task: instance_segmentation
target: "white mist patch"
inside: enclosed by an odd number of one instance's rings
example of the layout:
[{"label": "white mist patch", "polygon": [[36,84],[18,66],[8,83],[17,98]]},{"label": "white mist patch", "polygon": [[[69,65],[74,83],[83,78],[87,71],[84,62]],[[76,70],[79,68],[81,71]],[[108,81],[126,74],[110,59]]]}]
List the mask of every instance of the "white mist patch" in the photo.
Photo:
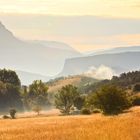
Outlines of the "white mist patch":
[{"label": "white mist patch", "polygon": [[89,70],[88,71],[84,73],[84,75],[95,78],[96,79],[111,79],[112,77],[112,76],[116,75],[114,70],[111,68],[107,66],[102,65],[98,67],[97,68],[93,66],[89,68]]}]

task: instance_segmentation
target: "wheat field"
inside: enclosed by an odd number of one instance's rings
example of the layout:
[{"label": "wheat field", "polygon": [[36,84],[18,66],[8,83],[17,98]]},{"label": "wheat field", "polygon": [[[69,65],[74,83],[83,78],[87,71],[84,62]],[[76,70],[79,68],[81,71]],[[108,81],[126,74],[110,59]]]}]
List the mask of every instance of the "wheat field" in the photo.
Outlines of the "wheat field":
[{"label": "wheat field", "polygon": [[108,117],[100,114],[98,114],[87,116],[62,116],[42,117],[24,118],[20,118],[13,120],[0,120],[0,140],[139,140],[140,138],[140,109],[138,106],[137,108],[133,108],[130,112],[117,116]]}]

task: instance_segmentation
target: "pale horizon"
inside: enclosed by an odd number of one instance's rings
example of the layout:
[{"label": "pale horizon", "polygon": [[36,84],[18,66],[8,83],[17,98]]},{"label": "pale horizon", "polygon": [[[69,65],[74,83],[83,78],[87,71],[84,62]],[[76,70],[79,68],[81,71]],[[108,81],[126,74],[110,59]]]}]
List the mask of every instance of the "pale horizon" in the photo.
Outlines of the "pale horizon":
[{"label": "pale horizon", "polygon": [[85,52],[103,49],[118,47],[135,46],[140,45],[140,4],[139,0],[119,0],[115,1],[111,0],[75,0],[35,0],[37,1],[29,0],[4,0],[6,1],[0,0],[0,21],[17,37],[21,39],[28,40],[43,40],[64,42],[77,50],[81,52]]}]

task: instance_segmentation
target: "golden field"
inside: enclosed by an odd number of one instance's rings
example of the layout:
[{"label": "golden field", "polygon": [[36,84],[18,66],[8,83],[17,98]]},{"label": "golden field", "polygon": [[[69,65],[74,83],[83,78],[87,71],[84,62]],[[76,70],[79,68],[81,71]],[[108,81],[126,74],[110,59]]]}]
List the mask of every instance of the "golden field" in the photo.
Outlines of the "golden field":
[{"label": "golden field", "polygon": [[122,114],[118,116],[113,116],[109,117],[98,114],[87,116],[80,115],[78,116],[58,116],[46,117],[44,116],[28,118],[18,118],[14,120],[8,119],[10,120],[5,120],[1,119],[0,122],[0,140],[140,140],[140,107],[134,107],[136,108],[132,108],[129,112]]}]

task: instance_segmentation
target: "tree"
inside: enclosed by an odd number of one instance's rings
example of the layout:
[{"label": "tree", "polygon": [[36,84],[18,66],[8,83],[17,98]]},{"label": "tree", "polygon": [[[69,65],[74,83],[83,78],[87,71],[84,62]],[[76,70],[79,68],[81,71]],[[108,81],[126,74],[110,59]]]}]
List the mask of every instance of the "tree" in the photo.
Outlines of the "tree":
[{"label": "tree", "polygon": [[48,97],[48,88],[45,83],[44,84],[41,80],[37,80],[35,81],[29,86],[29,90],[26,96],[27,101],[30,105],[32,109],[32,106],[44,106],[49,104]]},{"label": "tree", "polygon": [[33,109],[33,111],[37,113],[39,115],[41,110],[43,109],[39,106],[35,106]]},{"label": "tree", "polygon": [[0,69],[0,111],[2,112],[6,112],[10,109],[8,108],[15,108],[20,110],[23,109],[23,106],[21,98],[20,89],[21,86],[20,81],[16,73],[15,72],[15,71],[3,69]]},{"label": "tree", "polygon": [[56,94],[55,98],[55,102],[56,108],[60,109],[62,113],[67,114],[71,113],[70,112],[71,107],[74,106],[74,102],[75,100],[79,95],[79,93],[76,87],[72,85],[67,85],[63,87],[61,88],[63,89],[59,90],[58,94]]},{"label": "tree", "polygon": [[9,83],[15,86],[21,86],[20,80],[19,79],[15,71],[3,69],[0,69],[0,81],[2,81],[4,83]]},{"label": "tree", "polygon": [[130,106],[130,102],[126,92],[119,88],[115,86],[111,85],[107,85],[102,87],[101,86],[101,90],[100,88],[96,93],[95,92],[92,96],[90,104],[92,104],[97,108],[102,110],[104,114],[117,114],[121,113],[124,109],[128,109]]},{"label": "tree", "polygon": [[15,119],[16,110],[14,109],[10,109],[10,112],[9,110],[11,118],[14,119]]},{"label": "tree", "polygon": [[79,97],[75,98],[74,102],[74,106],[79,110],[81,110],[85,103],[85,96],[77,96]]},{"label": "tree", "polygon": [[20,91],[18,87],[8,83],[4,83],[0,81],[0,110],[1,112],[5,112],[9,110],[9,108],[16,108],[20,110],[24,109],[23,108],[22,99],[21,101]]}]

